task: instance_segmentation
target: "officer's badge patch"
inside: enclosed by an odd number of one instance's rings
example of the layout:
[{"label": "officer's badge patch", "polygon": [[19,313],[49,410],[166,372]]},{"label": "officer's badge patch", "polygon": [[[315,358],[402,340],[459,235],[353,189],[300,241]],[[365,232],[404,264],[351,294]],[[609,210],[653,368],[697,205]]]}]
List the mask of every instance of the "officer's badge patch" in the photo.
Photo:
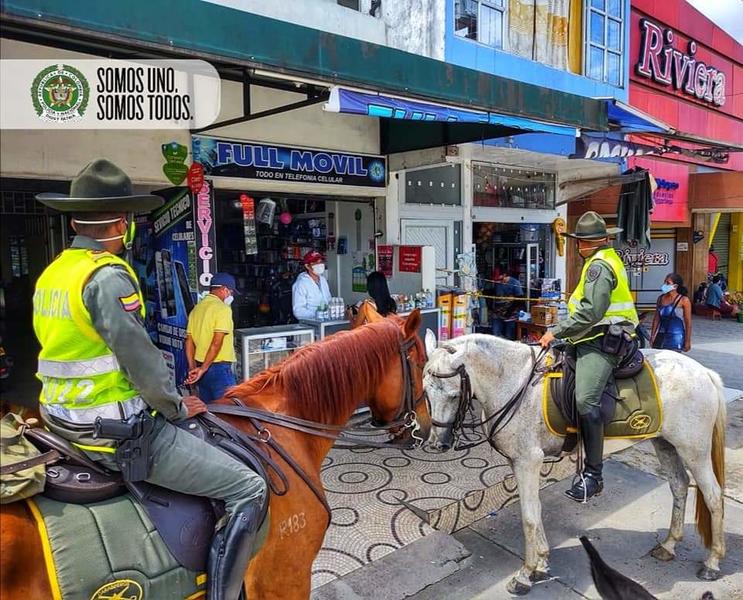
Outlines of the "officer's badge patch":
[{"label": "officer's badge patch", "polygon": [[586,282],[592,282],[598,279],[601,273],[601,267],[597,265],[593,265],[589,267],[589,268],[586,274]]},{"label": "officer's badge patch", "polygon": [[129,295],[124,297],[119,297],[119,299],[123,308],[126,312],[133,312],[139,310],[141,306],[141,302],[137,293],[133,293]]}]

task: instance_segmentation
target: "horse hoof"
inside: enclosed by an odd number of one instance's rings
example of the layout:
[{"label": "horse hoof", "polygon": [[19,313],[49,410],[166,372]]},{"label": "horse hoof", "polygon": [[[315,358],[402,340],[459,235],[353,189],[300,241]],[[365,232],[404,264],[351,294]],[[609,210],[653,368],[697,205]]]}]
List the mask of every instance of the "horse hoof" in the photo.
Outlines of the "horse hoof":
[{"label": "horse hoof", "polygon": [[714,581],[719,579],[721,575],[720,571],[704,566],[698,570],[697,574],[697,578],[701,580],[708,581]]},{"label": "horse hoof", "polygon": [[651,550],[650,555],[654,558],[658,560],[666,562],[671,561],[675,558],[675,555],[667,550],[667,549],[660,544],[658,544]]},{"label": "horse hoof", "polygon": [[532,583],[536,583],[546,581],[552,578],[550,572],[540,571],[533,571],[529,578]]},{"label": "horse hoof", "polygon": [[522,596],[527,594],[530,592],[531,586],[523,583],[514,577],[510,581],[507,586],[508,592],[512,594]]}]

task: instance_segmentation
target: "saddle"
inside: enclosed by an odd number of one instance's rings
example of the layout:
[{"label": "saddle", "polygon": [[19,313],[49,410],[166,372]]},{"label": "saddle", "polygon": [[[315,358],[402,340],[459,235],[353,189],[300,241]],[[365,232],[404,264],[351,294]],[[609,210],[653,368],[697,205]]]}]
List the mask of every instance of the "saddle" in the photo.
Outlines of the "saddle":
[{"label": "saddle", "polygon": [[[564,349],[556,349],[557,357],[550,371],[561,373],[561,376],[550,378],[550,389],[551,397],[570,426],[574,428],[577,423],[577,412],[575,394],[575,377],[576,361],[575,348],[567,345]],[[607,425],[615,415],[617,401],[622,401],[616,381],[634,377],[642,371],[644,364],[644,357],[636,341],[630,347],[623,358],[613,372],[602,394],[601,403],[601,413],[603,421]]]},{"label": "saddle", "polygon": [[[174,558],[186,569],[199,572],[205,571],[215,525],[224,513],[223,504],[204,497],[188,495],[144,482],[125,482],[117,471],[106,470],[65,439],[47,430],[33,427],[25,430],[25,435],[41,452],[47,467],[47,478],[43,495],[57,501],[75,504],[97,503],[128,493],[142,506]],[[225,423],[208,413],[176,424],[181,428],[239,460],[267,480],[267,475],[257,450],[235,440],[230,434]],[[19,462],[17,470],[30,467]]]}]

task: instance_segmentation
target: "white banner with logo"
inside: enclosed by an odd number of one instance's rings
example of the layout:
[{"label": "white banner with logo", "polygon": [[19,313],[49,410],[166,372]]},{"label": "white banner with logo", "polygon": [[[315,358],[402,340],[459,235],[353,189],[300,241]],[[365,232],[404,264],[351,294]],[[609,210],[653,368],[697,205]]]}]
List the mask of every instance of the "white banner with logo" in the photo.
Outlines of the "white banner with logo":
[{"label": "white banner with logo", "polygon": [[221,82],[218,73],[209,63],[199,60],[164,60],[136,61],[75,59],[65,58],[58,61],[42,60],[7,59],[0,61],[0,129],[192,129],[207,126],[216,120],[220,111]]}]

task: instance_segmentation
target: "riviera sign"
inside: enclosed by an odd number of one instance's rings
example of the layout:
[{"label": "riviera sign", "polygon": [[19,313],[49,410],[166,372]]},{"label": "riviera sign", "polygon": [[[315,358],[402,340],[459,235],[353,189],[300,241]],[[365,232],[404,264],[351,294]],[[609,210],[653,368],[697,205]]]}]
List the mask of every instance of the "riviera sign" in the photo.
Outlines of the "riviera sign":
[{"label": "riviera sign", "polygon": [[697,43],[691,39],[688,44],[688,52],[684,53],[673,47],[674,33],[671,29],[662,30],[658,25],[644,18],[639,21],[641,32],[640,54],[635,69],[637,75],[648,78],[661,85],[671,86],[676,90],[719,107],[724,105],[726,100],[725,88],[726,84],[725,74],[695,58]]}]

